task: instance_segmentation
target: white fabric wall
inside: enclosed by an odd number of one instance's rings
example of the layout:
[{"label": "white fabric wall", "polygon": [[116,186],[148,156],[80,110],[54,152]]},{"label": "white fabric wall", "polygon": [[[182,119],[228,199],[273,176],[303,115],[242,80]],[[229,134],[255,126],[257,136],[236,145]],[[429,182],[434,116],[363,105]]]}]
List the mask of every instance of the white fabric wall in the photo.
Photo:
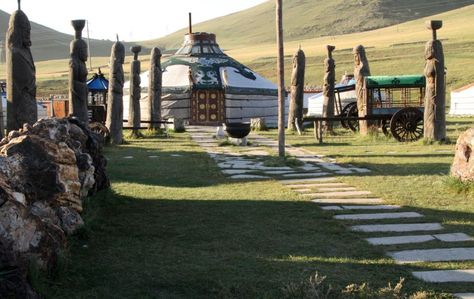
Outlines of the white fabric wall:
[{"label": "white fabric wall", "polygon": [[455,91],[451,92],[451,101],[449,115],[474,115],[474,86],[469,88],[458,92]]}]

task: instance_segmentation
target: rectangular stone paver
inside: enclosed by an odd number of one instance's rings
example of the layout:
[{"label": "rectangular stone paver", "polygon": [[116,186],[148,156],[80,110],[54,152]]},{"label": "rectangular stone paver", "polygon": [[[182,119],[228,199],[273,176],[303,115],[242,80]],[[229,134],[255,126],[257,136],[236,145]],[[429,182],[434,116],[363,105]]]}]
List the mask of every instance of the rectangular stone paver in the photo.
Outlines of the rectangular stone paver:
[{"label": "rectangular stone paver", "polygon": [[342,207],[338,206],[324,206],[320,208],[327,211],[342,211],[343,209]]},{"label": "rectangular stone paver", "polygon": [[401,264],[421,262],[451,261],[457,261],[474,260],[474,248],[444,248],[440,249],[429,249],[409,250],[393,252],[386,253],[391,257],[398,263]]},{"label": "rectangular stone paver", "polygon": [[310,183],[319,182],[327,182],[334,181],[337,179],[333,177],[326,177],[324,178],[314,178],[298,179],[294,179],[280,180],[279,182],[283,184],[291,184],[296,183],[298,184],[306,182],[312,182]]},{"label": "rectangular stone paver", "polygon": [[322,188],[318,188],[318,191],[321,192],[328,192],[345,191],[356,191],[357,189],[353,187],[324,187]]},{"label": "rectangular stone paver", "polygon": [[444,228],[438,223],[417,223],[415,224],[383,224],[365,225],[361,225],[353,226],[350,228],[354,231],[367,232],[400,232],[423,231],[431,231],[440,230]]},{"label": "rectangular stone paver", "polygon": [[329,175],[329,173],[325,172],[320,172],[316,173],[312,172],[314,173],[296,173],[284,174],[283,177],[292,178],[296,178],[301,177],[299,178],[304,178],[309,177],[307,178],[312,178]]},{"label": "rectangular stone paver", "polygon": [[400,206],[394,205],[345,205],[342,207],[346,210],[393,210],[401,208]]},{"label": "rectangular stone paver", "polygon": [[307,196],[318,197],[331,197],[350,196],[354,196],[369,195],[372,193],[369,191],[341,191],[337,192],[320,192],[316,193],[306,194]]},{"label": "rectangular stone paver", "polygon": [[370,244],[375,245],[395,245],[400,244],[421,243],[435,240],[435,238],[431,235],[418,235],[416,236],[404,236],[388,237],[372,238],[368,238],[366,239]]},{"label": "rectangular stone paver", "polygon": [[269,177],[257,175],[249,175],[242,174],[238,175],[234,175],[229,178],[233,179],[268,179]]},{"label": "rectangular stone paver", "polygon": [[313,190],[308,188],[307,188],[305,189],[292,189],[293,191],[301,193],[310,192]]},{"label": "rectangular stone paver", "polygon": [[322,199],[312,199],[312,202],[319,204],[378,204],[383,202],[383,200],[379,198],[326,198]]},{"label": "rectangular stone paver", "polygon": [[411,273],[417,278],[427,282],[441,283],[446,282],[474,282],[474,269],[467,270],[448,270],[426,271],[415,271]]},{"label": "rectangular stone paver", "polygon": [[454,295],[456,298],[463,299],[474,299],[474,293],[455,293]]},{"label": "rectangular stone paver", "polygon": [[451,233],[447,234],[423,235],[397,236],[391,237],[369,238],[365,239],[373,245],[394,245],[399,244],[420,243],[437,240],[445,242],[459,242],[472,240],[471,237],[463,233]]},{"label": "rectangular stone paver", "polygon": [[456,242],[469,241],[473,241],[474,239],[470,236],[464,233],[452,233],[448,234],[438,234],[434,235],[435,238],[441,241],[446,242]]},{"label": "rectangular stone paver", "polygon": [[287,187],[292,188],[306,188],[310,187],[312,188],[316,187],[325,186],[331,184],[340,184],[344,185],[346,184],[338,183],[325,183],[323,182],[319,184],[318,183],[314,183],[300,184],[292,184],[286,185]]},{"label": "rectangular stone paver", "polygon": [[415,212],[402,212],[398,213],[380,213],[358,214],[335,215],[334,218],[340,220],[376,220],[389,219],[412,218],[417,218],[422,217],[424,216],[420,214]]}]

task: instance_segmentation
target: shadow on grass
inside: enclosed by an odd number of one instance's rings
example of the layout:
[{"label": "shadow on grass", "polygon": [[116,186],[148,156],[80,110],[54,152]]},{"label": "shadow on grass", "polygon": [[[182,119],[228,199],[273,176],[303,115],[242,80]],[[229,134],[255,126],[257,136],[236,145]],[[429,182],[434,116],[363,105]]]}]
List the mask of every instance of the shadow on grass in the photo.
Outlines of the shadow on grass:
[{"label": "shadow on grass", "polygon": [[[395,264],[383,254],[387,248],[370,246],[360,234],[349,231],[345,222],[333,220],[331,212],[325,212],[310,202],[231,200],[200,201],[194,200],[147,200],[120,196],[111,191],[106,191],[92,199],[86,213],[86,233],[73,239],[70,257],[71,261],[64,274],[47,289],[47,298],[233,298],[282,298],[281,288],[290,282],[298,282],[307,278],[316,271],[327,276],[327,282],[339,289],[351,283],[370,282],[373,287],[384,287],[388,282],[397,283],[400,277],[408,278],[405,284],[408,290],[431,289],[453,292],[474,291],[471,284],[450,284],[428,285],[411,277],[410,271],[430,269],[427,265],[402,266]],[[430,220],[457,221],[474,221],[471,213],[441,211],[424,209],[420,210]],[[448,227],[449,231],[463,231],[467,227],[453,225]],[[456,267],[447,263],[445,267]]]}]

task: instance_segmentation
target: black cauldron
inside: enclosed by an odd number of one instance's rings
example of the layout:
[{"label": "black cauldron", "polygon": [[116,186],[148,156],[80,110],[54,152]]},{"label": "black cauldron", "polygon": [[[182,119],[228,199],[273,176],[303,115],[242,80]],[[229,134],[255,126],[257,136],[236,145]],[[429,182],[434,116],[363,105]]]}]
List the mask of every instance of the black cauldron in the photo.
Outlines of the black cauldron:
[{"label": "black cauldron", "polygon": [[228,136],[234,138],[243,138],[247,136],[250,133],[251,127],[249,122],[243,122],[241,123],[226,123],[225,126],[225,130]]}]

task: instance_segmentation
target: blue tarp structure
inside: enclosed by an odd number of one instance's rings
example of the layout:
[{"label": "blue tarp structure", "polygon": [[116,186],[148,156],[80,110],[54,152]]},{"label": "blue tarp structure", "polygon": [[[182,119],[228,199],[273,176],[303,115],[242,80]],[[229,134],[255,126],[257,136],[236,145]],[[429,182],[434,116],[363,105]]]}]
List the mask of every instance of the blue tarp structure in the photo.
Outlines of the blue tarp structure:
[{"label": "blue tarp structure", "polygon": [[87,84],[89,91],[107,91],[109,82],[104,76],[99,69],[98,73],[94,74],[92,78],[87,81]]}]

